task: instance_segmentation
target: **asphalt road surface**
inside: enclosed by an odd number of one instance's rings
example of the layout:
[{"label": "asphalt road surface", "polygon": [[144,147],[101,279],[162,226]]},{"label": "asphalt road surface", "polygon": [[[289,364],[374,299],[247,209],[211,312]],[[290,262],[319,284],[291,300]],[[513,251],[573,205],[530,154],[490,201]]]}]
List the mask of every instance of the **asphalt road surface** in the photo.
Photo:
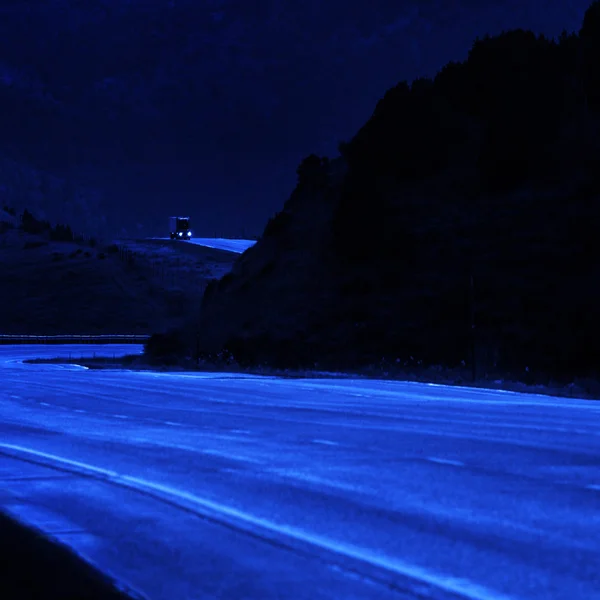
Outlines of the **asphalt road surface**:
[{"label": "asphalt road surface", "polygon": [[[219,238],[198,238],[194,237],[188,240],[175,240],[178,242],[202,246],[237,253],[242,253],[257,242],[254,240],[237,239]],[[153,238],[159,240],[170,240],[170,238]]]},{"label": "asphalt road surface", "polygon": [[131,353],[131,347],[0,346],[0,508],[38,527],[67,544],[104,571],[151,600],[179,600],[212,598],[285,599],[497,599],[600,600],[600,402],[388,381],[325,379],[287,379],[217,374],[186,374],[89,370],[74,366],[21,364],[23,357]]}]

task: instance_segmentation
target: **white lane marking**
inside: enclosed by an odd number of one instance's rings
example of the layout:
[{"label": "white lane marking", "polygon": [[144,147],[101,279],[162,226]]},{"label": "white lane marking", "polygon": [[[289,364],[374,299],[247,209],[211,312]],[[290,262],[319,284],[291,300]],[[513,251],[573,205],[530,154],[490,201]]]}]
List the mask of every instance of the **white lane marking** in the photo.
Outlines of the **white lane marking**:
[{"label": "white lane marking", "polygon": [[312,439],[313,443],[325,445],[334,446],[339,446],[340,444],[336,442],[328,440],[318,439]]},{"label": "white lane marking", "polygon": [[590,484],[585,487],[588,489],[594,490],[596,491],[600,491],[600,484]]},{"label": "white lane marking", "polygon": [[139,437],[131,437],[130,441],[147,446],[151,446],[172,449],[186,450],[190,452],[223,458],[239,462],[251,463],[261,465],[265,464],[265,462],[261,460],[252,457],[220,451],[215,449],[204,448],[183,444],[158,441],[151,438]]},{"label": "white lane marking", "polygon": [[264,464],[264,462],[260,460],[246,456],[238,455],[230,453],[212,449],[195,449],[195,450],[204,454],[210,455],[242,462],[246,462],[256,464]]},{"label": "white lane marking", "polygon": [[17,395],[10,395],[10,398],[19,399],[21,399],[21,397]]},{"label": "white lane marking", "polygon": [[45,402],[40,402],[39,404],[42,406],[48,406],[46,407],[50,406],[50,404]]},{"label": "white lane marking", "polygon": [[147,490],[168,500],[177,499],[181,504],[182,508],[187,505],[199,511],[203,511],[223,520],[223,516],[229,518],[236,524],[261,530],[277,536],[282,536],[326,550],[338,555],[354,559],[405,577],[409,577],[445,590],[459,594],[471,600],[512,600],[508,597],[466,579],[432,572],[422,567],[410,564],[392,557],[374,553],[368,549],[359,547],[353,544],[343,543],[287,525],[277,523],[232,507],[165,485],[132,476],[122,475],[110,470],[16,445],[0,443],[0,448],[38,457],[59,464],[69,465],[105,478],[114,483],[138,491]]},{"label": "white lane marking", "polygon": [[464,462],[448,459],[433,457],[427,457],[426,460],[435,463],[462,467],[466,466]]},{"label": "white lane marking", "polygon": [[316,485],[322,488],[324,487],[353,492],[359,492],[364,491],[364,488],[329,479],[316,476],[298,470],[283,468],[269,468],[264,471],[289,479],[299,480]]},{"label": "white lane marking", "polygon": [[[404,394],[412,400],[420,400],[476,404],[502,406],[518,405],[523,406],[543,406],[563,408],[568,407],[575,407],[593,411],[600,411],[600,406],[592,401],[579,398],[558,397],[546,394],[524,392],[453,385],[408,381],[386,380],[375,379],[368,383],[363,380],[355,379],[336,380],[335,384],[329,383],[327,379],[308,379],[294,382],[294,387],[303,387],[314,391],[323,390],[337,391],[356,394],[364,391],[369,397],[376,396],[395,396],[399,394]],[[442,392],[448,392],[448,395],[434,395],[426,388],[436,388]]]},{"label": "white lane marking", "polygon": [[81,413],[85,413],[88,412],[82,409],[74,409],[74,412]]},{"label": "white lane marking", "polygon": [[127,415],[117,414],[112,414],[114,415],[109,415],[115,418],[124,419],[128,419],[129,417]]},{"label": "white lane marking", "polygon": [[95,474],[109,478],[116,478],[120,475],[114,471],[96,467],[92,465],[43,452],[38,451],[17,445],[4,443],[0,443],[0,448],[4,448],[10,450],[44,458],[60,463],[78,468],[83,470],[87,470]]},{"label": "white lane marking", "polygon": [[175,422],[167,421],[163,423],[166,425],[173,426],[183,426],[183,424]]}]

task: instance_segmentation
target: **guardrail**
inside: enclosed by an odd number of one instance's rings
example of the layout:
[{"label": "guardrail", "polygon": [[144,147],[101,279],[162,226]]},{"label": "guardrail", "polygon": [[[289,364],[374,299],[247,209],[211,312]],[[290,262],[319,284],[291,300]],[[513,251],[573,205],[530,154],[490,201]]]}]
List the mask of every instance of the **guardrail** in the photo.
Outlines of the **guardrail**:
[{"label": "guardrail", "polygon": [[143,344],[151,337],[148,335],[127,334],[123,335],[116,334],[92,335],[21,335],[0,334],[0,344],[118,344]]}]

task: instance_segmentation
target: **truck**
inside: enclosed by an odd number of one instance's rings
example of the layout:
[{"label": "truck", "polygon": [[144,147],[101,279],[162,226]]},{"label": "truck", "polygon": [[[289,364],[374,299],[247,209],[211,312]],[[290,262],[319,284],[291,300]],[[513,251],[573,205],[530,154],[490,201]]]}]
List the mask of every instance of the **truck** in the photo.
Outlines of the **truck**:
[{"label": "truck", "polygon": [[170,217],[169,221],[170,225],[170,240],[190,240],[192,235],[190,227],[190,217]]}]

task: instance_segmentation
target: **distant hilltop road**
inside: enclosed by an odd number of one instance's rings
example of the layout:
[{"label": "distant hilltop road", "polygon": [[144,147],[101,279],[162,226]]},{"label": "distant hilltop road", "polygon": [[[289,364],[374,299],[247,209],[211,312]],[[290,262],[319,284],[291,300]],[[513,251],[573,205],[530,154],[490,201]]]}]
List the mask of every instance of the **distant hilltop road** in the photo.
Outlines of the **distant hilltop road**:
[{"label": "distant hilltop road", "polygon": [[[192,238],[184,242],[175,242],[178,243],[184,243],[197,245],[237,253],[242,253],[257,242],[254,240],[218,238]],[[150,238],[163,241],[172,241],[168,238]]]}]

